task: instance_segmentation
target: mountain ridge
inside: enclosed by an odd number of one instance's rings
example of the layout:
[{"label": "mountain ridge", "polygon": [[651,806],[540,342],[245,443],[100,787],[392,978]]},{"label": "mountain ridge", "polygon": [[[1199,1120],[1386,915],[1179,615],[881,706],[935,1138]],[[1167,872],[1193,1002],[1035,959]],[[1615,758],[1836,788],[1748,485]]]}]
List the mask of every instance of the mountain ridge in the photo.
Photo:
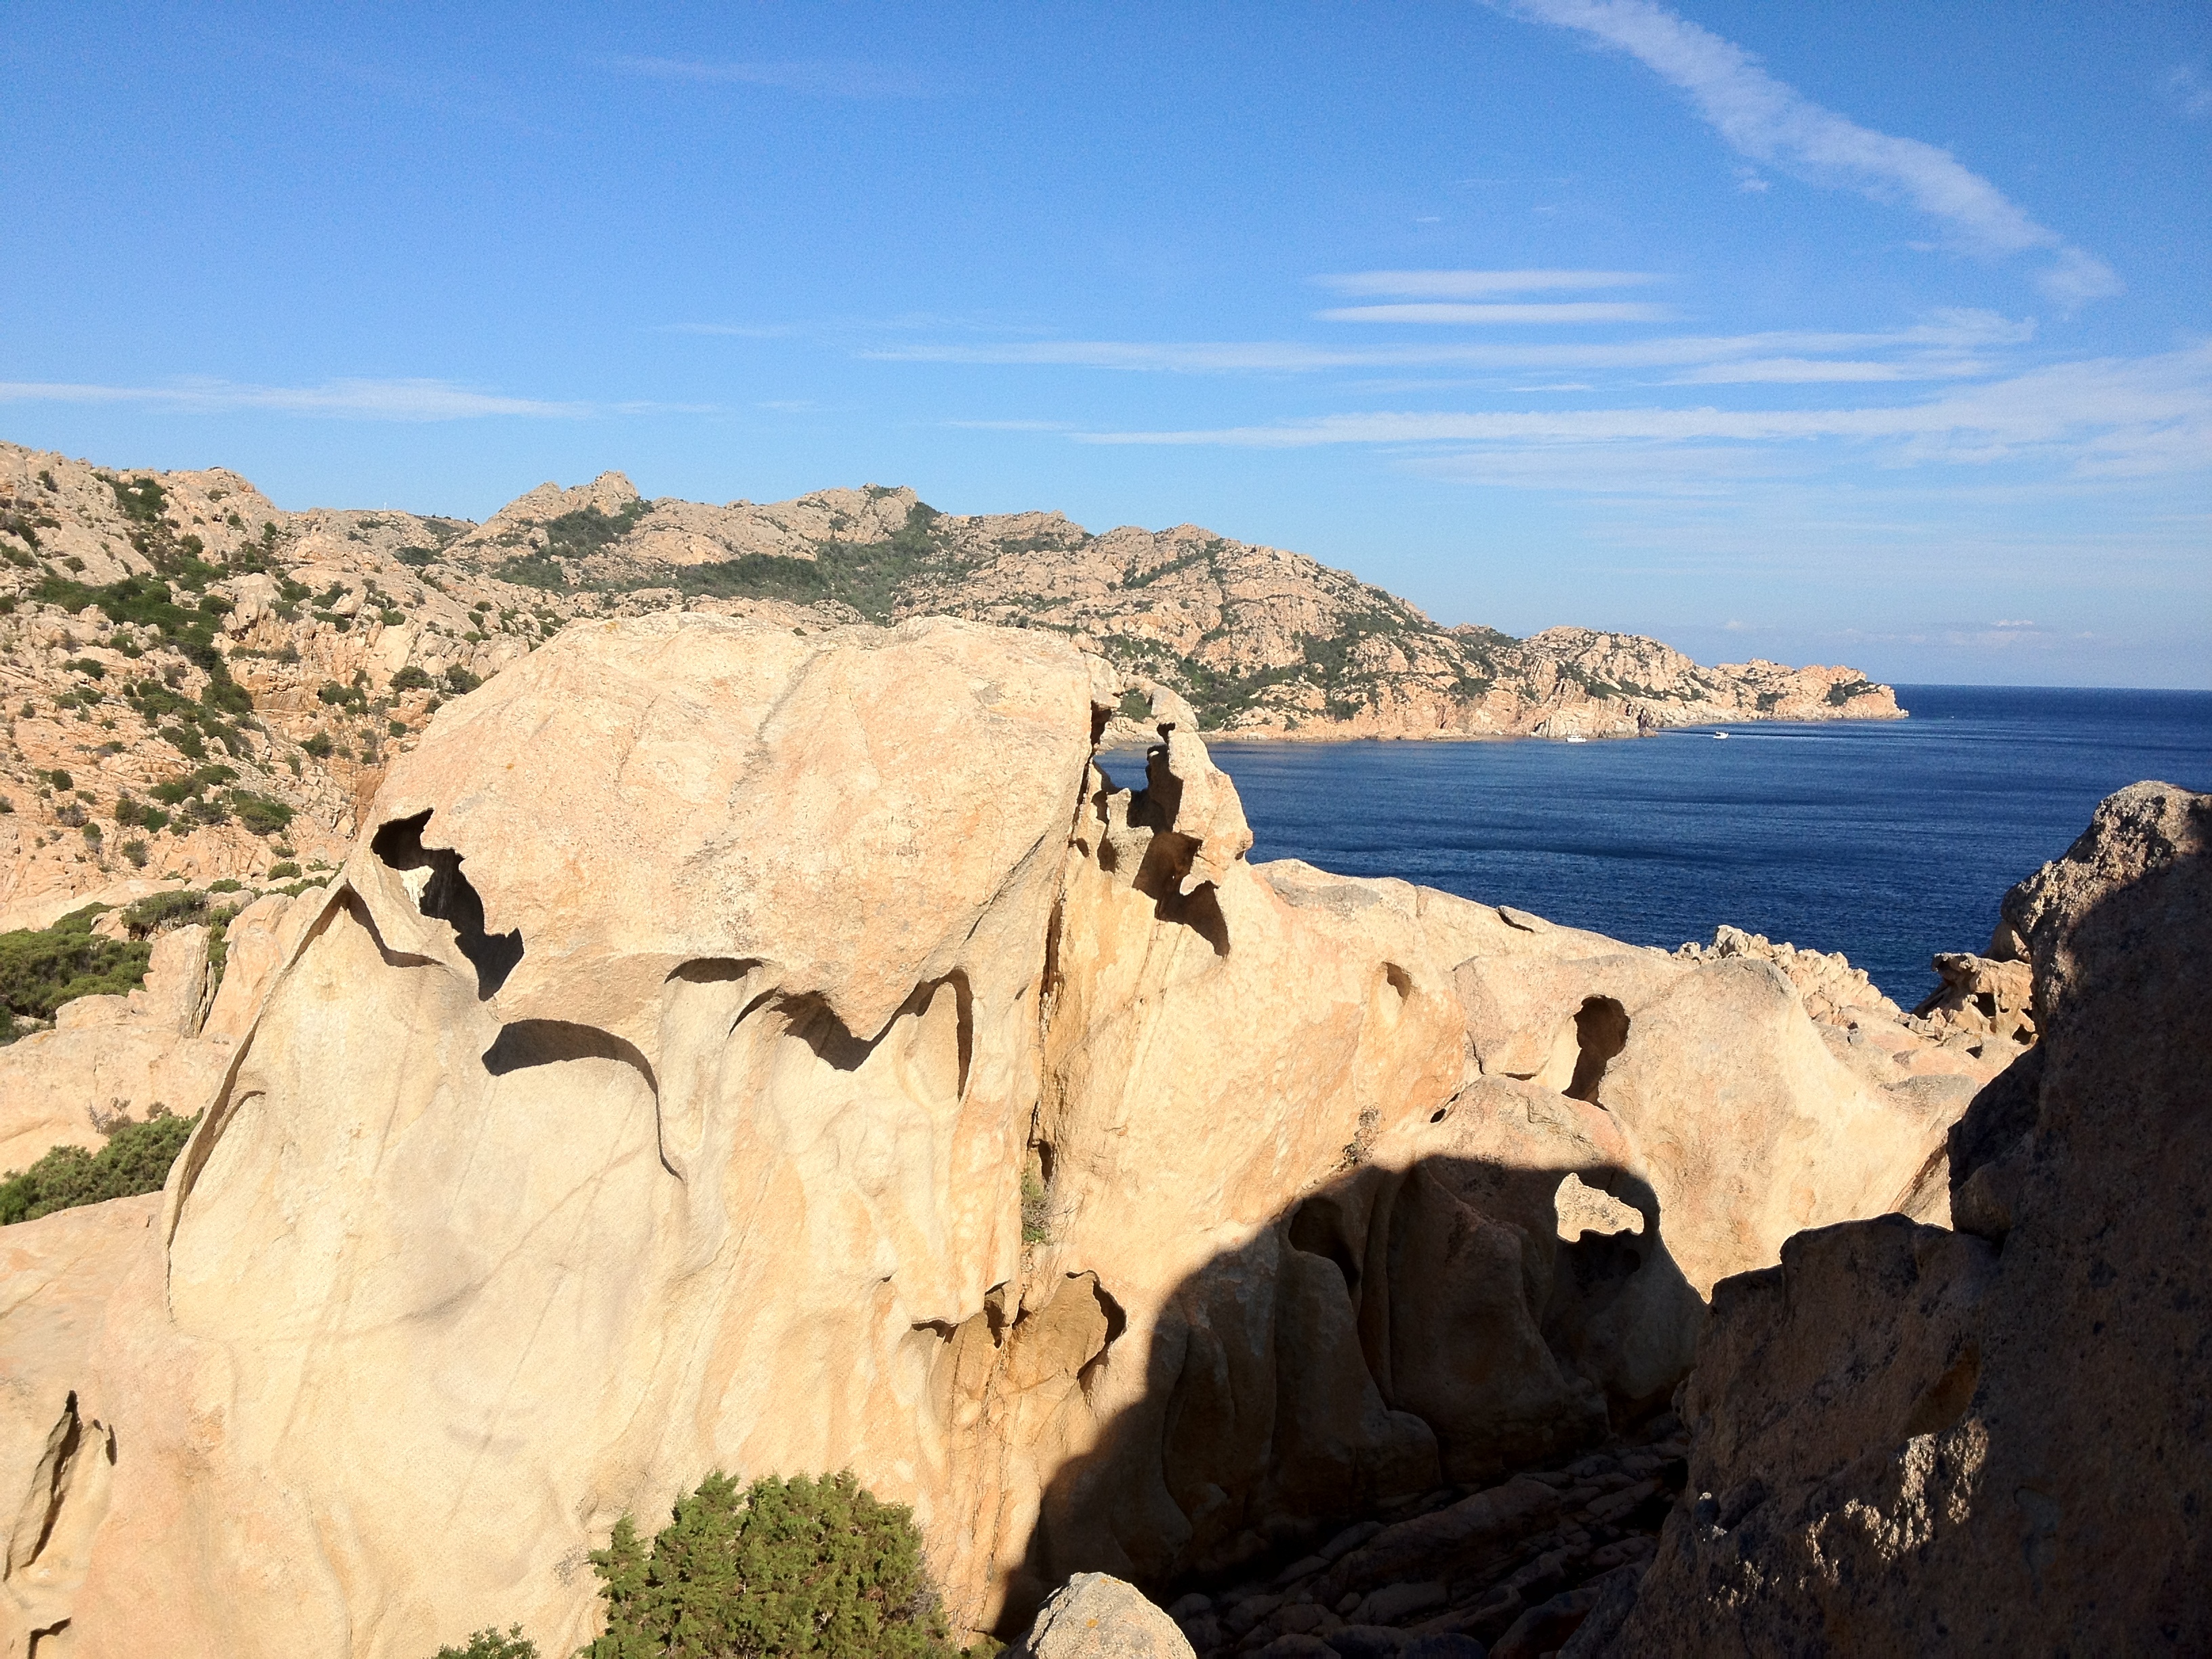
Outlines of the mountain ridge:
[{"label": "mountain ridge", "polygon": [[393,753],[410,747],[431,714],[574,621],[680,608],[763,617],[805,631],[937,614],[1052,632],[1187,697],[1209,734],[1253,738],[1605,737],[1714,721],[1901,717],[1892,691],[1850,668],[1753,663],[1705,667],[1654,639],[1561,627],[1522,640],[1478,625],[1441,626],[1407,600],[1301,554],[1225,538],[1197,525],[1091,532],[1055,511],[967,516],[939,512],[907,488],[829,489],[776,503],[647,501],[622,473],[527,491],[483,521],[384,509],[281,509],[235,471],[119,469],[0,443],[0,692],[7,714],[0,781],[0,924],[42,924],[87,894],[170,880],[268,879],[270,870],[337,861]]}]

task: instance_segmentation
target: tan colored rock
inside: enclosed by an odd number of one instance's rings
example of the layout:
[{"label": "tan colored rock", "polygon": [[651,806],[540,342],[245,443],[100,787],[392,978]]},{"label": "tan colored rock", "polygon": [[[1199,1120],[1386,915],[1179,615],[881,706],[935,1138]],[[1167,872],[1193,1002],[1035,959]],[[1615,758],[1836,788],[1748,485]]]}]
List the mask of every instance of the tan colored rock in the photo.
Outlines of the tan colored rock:
[{"label": "tan colored rock", "polygon": [[2212,1045],[2197,1004],[2212,963],[2212,799],[2148,782],[2109,797],[2072,849],[2006,896],[2005,920],[2032,953],[2039,1043],[1984,1091],[1953,1133],[1950,1176],[1960,1233],[1888,1217],[1808,1232],[1785,1245],[1779,1267],[1723,1281],[1686,1398],[1693,1431],[1689,1490],[1626,1618],[1586,1650],[1628,1654],[2193,1652],[2212,1647],[2212,1605],[2202,1593],[2212,1464],[2202,1419],[2212,1388],[2201,1311],[2212,1293],[2199,1233],[2212,1198]]},{"label": "tan colored rock", "polygon": [[295,897],[274,893],[256,900],[239,911],[226,928],[227,958],[223,975],[199,1031],[208,1039],[234,1043],[244,1042],[277,975],[296,953],[306,931],[322,917],[331,897],[326,890],[310,889]]},{"label": "tan colored rock", "polygon": [[1190,1644],[1169,1616],[1126,1582],[1102,1573],[1078,1573],[1047,1600],[1025,1638],[1009,1651],[1013,1659],[1194,1659]]},{"label": "tan colored rock", "polygon": [[[17,1244],[44,1291],[0,1319],[15,1383],[0,1394],[0,1446],[44,1446],[67,1396],[117,1437],[110,1498],[63,1609],[80,1659],[131,1650],[150,1601],[184,1651],[403,1659],[518,1620],[546,1652],[587,1639],[598,1613],[584,1560],[622,1514],[657,1514],[706,1474],[841,1469],[914,1510],[956,1621],[1016,1632],[1072,1573],[1103,1569],[1140,1583],[1234,1566],[1333,1516],[1571,1451],[1665,1401],[1687,1366],[1707,1279],[1769,1260],[1790,1217],[1875,1206],[1926,1167],[1942,1113],[1869,1085],[1832,1056],[1783,973],[1765,962],[1692,963],[1397,882],[1345,880],[1294,863],[1254,868],[1234,786],[1175,722],[1138,792],[1110,788],[1089,758],[1122,686],[1053,635],[943,621],[819,632],[708,615],[576,626],[441,714],[386,778],[337,886],[248,928],[260,1013],[216,1005],[234,1057],[149,1231],[98,1267],[113,1288],[104,1319],[62,1337],[42,1310],[82,1300],[69,1229]],[[29,1449],[0,1479],[37,1490]]]},{"label": "tan colored rock", "polygon": [[1967,953],[1938,953],[1932,961],[1942,983],[1913,1010],[1914,1017],[1926,1020],[1946,1034],[1954,1031],[1987,1039],[2002,1047],[1991,1052],[2008,1060],[2014,1053],[2033,1042],[2035,1028],[2032,1012],[2033,975],[2025,961],[1996,961]]}]

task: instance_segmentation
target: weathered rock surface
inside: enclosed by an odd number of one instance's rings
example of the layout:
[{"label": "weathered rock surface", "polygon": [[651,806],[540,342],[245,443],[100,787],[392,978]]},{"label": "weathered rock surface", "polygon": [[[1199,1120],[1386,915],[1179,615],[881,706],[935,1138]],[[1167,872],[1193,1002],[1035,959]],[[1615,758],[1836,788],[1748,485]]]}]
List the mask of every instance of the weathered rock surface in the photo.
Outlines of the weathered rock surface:
[{"label": "weathered rock surface", "polygon": [[1009,1659],[1193,1659],[1192,1649],[1174,1620],[1128,1583],[1105,1574],[1078,1573],[1047,1599],[1028,1635],[1010,1650]]},{"label": "weathered rock surface", "polygon": [[[1531,1463],[1553,1470],[1662,1407],[1689,1362],[1706,1284],[1771,1261],[1793,1228],[1875,1212],[1942,1157],[1958,1100],[1846,1065],[1771,962],[1691,963],[1405,884],[1249,863],[1243,811],[1173,698],[1150,698],[1158,738],[1142,789],[1118,788],[1092,762],[1095,738],[1133,688],[1051,635],[941,621],[803,633],[754,620],[666,616],[574,628],[439,716],[383,783],[337,884],[255,946],[261,1000],[237,1047],[151,1228],[53,1216],[5,1240],[22,1293],[0,1308],[0,1487],[70,1520],[67,1568],[31,1534],[10,1573],[43,1574],[34,1618],[67,1620],[72,1655],[135,1653],[152,1604],[176,1653],[405,1659],[517,1619],[548,1652],[583,1641],[597,1617],[586,1557],[622,1513],[655,1514],[706,1474],[854,1470],[882,1497],[912,1504],[956,1620],[1015,1632],[1078,1571],[1155,1585],[1320,1551],[1352,1515],[1504,1487]],[[96,1490],[62,1484],[37,1450],[96,1425],[115,1449]],[[1560,1511],[1610,1525],[1647,1473]],[[1516,1620],[1596,1559],[1519,1584]],[[1375,1628],[1421,1612],[1421,1592],[1369,1607]]]},{"label": "weathered rock surface", "polygon": [[2212,962],[2212,799],[2148,782],[2108,798],[2072,849],[2006,896],[2004,920],[2033,962],[2038,1047],[1988,1088],[1953,1133],[1950,1172],[1957,1233],[1891,1217],[1811,1231],[1784,1245],[1779,1266],[1721,1281],[1686,1397],[1692,1444],[1687,1491],[1632,1606],[1570,1650],[1633,1655],[2201,1652],[2212,1646],[2212,1601],[2203,1595],[2212,1493],[2212,1353],[2203,1314],[2212,1287],[2200,1237],[2212,1195],[2212,1047],[2198,1004]]},{"label": "weathered rock surface", "polygon": [[0,1049],[0,1173],[25,1168],[55,1146],[99,1146],[114,1126],[162,1109],[184,1117],[196,1114],[212,1098],[260,1006],[279,956],[320,906],[315,897],[273,896],[253,902],[230,921],[228,962],[218,987],[210,975],[206,926],[180,927],[155,940],[144,986],[126,996],[87,995],[60,1006],[53,1030],[34,1032]]}]

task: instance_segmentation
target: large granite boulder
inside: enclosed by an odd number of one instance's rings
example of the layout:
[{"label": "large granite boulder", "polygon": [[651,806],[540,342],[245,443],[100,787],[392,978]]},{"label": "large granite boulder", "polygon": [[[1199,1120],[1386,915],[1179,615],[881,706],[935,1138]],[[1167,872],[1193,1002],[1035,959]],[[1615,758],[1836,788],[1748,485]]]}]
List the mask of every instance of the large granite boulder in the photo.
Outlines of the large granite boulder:
[{"label": "large granite boulder", "polygon": [[339,883],[260,945],[253,1014],[216,1022],[236,1042],[156,1214],[51,1217],[5,1239],[19,1293],[0,1308],[0,1491],[23,1495],[0,1630],[66,1629],[76,1656],[142,1652],[149,1605],[172,1653],[404,1659],[516,1620],[550,1653],[587,1639],[599,1611],[587,1558],[622,1514],[657,1515],[706,1474],[853,1471],[882,1498],[911,1504],[955,1622],[1014,1634],[1073,1573],[1103,1570],[1147,1586],[1292,1548],[1340,1515],[1568,1454],[1664,1404],[1687,1366],[1710,1283],[1771,1261],[1794,1228],[1879,1212],[1942,1158],[1957,1099],[1852,1051],[1771,963],[1692,963],[1413,886],[1246,862],[1250,829],[1176,699],[1152,697],[1153,748],[1140,787],[1120,787],[1094,761],[1123,681],[1051,635],[938,621],[804,634],[728,617],[671,617],[575,627],[446,711],[383,784]]},{"label": "large granite boulder", "polygon": [[2033,961],[2039,1047],[1983,1094],[1954,1132],[1950,1174],[1959,1232],[1889,1217],[1808,1231],[1784,1245],[1779,1265],[1719,1283],[1686,1400],[1693,1437],[1687,1492],[1634,1600],[1577,1637],[1574,1652],[1634,1655],[2176,1653],[2212,1650],[2212,1442],[2205,1419],[2212,1396],[2211,1277],[2203,1234],[2212,1204],[2212,1036],[2197,1004],[2212,971],[2212,798],[2144,782],[2106,799],[2073,848],[2006,896],[2004,919]]}]

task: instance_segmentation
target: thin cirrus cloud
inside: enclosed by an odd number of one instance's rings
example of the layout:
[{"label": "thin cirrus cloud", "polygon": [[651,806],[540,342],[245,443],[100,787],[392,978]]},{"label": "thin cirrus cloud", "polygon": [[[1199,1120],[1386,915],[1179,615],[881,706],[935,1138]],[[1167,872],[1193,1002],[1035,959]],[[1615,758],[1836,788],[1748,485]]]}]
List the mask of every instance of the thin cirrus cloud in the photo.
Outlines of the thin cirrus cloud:
[{"label": "thin cirrus cloud", "polygon": [[1336,445],[1604,447],[1699,444],[1784,445],[1826,439],[1882,444],[1899,465],[1936,460],[1975,464],[2030,458],[2061,460],[2078,477],[2119,477],[2204,471],[2212,454],[2212,343],[2150,357],[2058,364],[1905,405],[1818,410],[1617,409],[1589,410],[1350,413],[1256,426],[1179,431],[1079,433],[1070,435],[1085,443],[1291,448]]},{"label": "thin cirrus cloud", "polygon": [[1753,161],[1851,188],[1878,200],[1902,199],[1948,227],[1954,240],[1971,251],[1995,257],[2046,252],[2051,257],[2039,280],[2046,295],[2069,306],[2120,293],[2124,286],[2107,264],[2039,222],[1992,184],[1937,146],[1868,129],[1814,101],[1765,71],[1751,53],[1651,0],[1492,0],[1500,9],[1534,21],[1565,27],[1635,58],[1689,95],[1701,114],[1735,150]]},{"label": "thin cirrus cloud", "polygon": [[1434,325],[1559,325],[1662,321],[1674,314],[1671,307],[1642,302],[1571,301],[1557,303],[1512,303],[1410,302],[1329,308],[1316,313],[1318,319],[1341,322]]},{"label": "thin cirrus cloud", "polygon": [[617,56],[606,60],[607,66],[620,73],[643,77],[708,84],[743,85],[793,92],[806,95],[855,99],[927,97],[939,90],[921,76],[902,66],[867,61],[836,59],[720,63],[647,56]]},{"label": "thin cirrus cloud", "polygon": [[270,386],[214,380],[189,380],[158,386],[130,386],[59,382],[0,382],[0,403],[55,403],[88,404],[133,404],[196,414],[264,412],[299,416],[407,422],[434,422],[497,416],[567,419],[644,412],[707,412],[704,407],[625,403],[607,404],[525,398],[480,392],[443,380],[423,379],[340,379],[310,387]]},{"label": "thin cirrus cloud", "polygon": [[1990,373],[1990,364],[1974,358],[1893,362],[1776,357],[1700,365],[1668,379],[1666,385],[1698,385],[1873,383],[1975,378]]},{"label": "thin cirrus cloud", "polygon": [[[1292,341],[1009,341],[918,343],[862,350],[861,357],[878,361],[1107,368],[1138,372],[1206,374],[1297,374],[1363,368],[1413,369],[1439,368],[1526,370],[1661,369],[1751,360],[1809,359],[1814,354],[1901,351],[1915,354],[1908,362],[1929,368],[1974,351],[2024,343],[2034,337],[2034,325],[1982,310],[1950,309],[1898,330],[1861,331],[1775,331],[1735,336],[1686,336],[1595,343],[1395,344],[1338,347]],[[1899,378],[1921,378],[1917,372],[1901,372]]]},{"label": "thin cirrus cloud", "polygon": [[1650,273],[1586,270],[1526,269],[1519,270],[1383,270],[1318,276],[1311,279],[1314,284],[1346,295],[1400,300],[1464,301],[1504,294],[1602,289],[1648,284],[1660,279]]}]

